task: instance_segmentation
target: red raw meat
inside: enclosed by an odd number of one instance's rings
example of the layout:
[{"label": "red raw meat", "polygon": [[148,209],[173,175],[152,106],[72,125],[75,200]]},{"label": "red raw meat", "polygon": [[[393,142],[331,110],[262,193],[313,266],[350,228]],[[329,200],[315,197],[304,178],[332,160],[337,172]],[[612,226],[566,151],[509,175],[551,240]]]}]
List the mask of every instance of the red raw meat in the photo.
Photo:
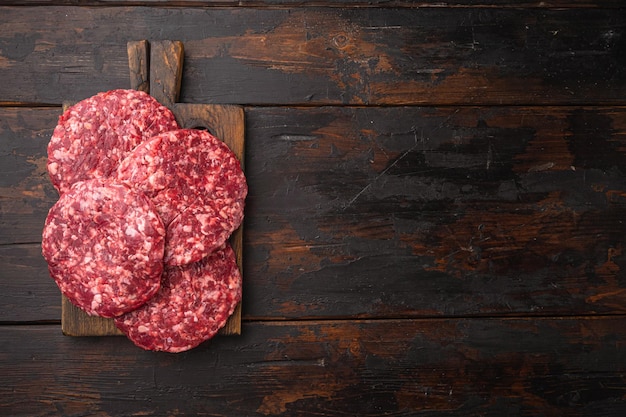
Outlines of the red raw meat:
[{"label": "red raw meat", "polygon": [[57,202],[50,210],[46,219],[42,239],[42,253],[48,264],[50,273],[64,295],[73,303],[91,315],[114,317],[137,308],[153,296],[159,290],[163,266],[165,228],[151,200],[141,192],[125,185],[102,179],[76,182]]},{"label": "red raw meat", "polygon": [[180,128],[172,112],[148,94],[140,91],[119,89],[100,93],[84,100],[67,109],[60,117],[48,146],[48,170],[52,183],[61,194],[67,191],[72,184],[81,180],[109,177],[117,168],[121,160],[140,143],[159,133]]},{"label": "red raw meat", "polygon": [[197,263],[166,268],[159,292],[142,307],[116,318],[114,323],[134,343],[143,349],[176,353],[188,350],[211,338],[223,327],[241,299],[242,281],[232,248],[227,244]]},{"label": "red raw meat", "polygon": [[141,144],[122,161],[116,175],[117,179],[146,193],[155,204],[167,229],[165,259],[166,265],[182,265],[198,261],[223,244],[242,222],[245,198],[247,194],[247,183],[239,161],[227,145],[206,131],[191,129],[181,129],[162,133]]}]

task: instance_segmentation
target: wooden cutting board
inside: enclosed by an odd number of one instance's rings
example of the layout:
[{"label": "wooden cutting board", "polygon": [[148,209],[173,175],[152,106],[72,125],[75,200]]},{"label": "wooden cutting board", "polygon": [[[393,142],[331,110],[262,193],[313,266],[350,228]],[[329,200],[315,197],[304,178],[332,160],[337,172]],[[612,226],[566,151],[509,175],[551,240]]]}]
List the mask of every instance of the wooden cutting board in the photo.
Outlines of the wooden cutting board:
[{"label": "wooden cutting board", "polygon": [[[243,168],[244,158],[244,113],[242,107],[233,105],[195,104],[177,103],[181,86],[184,51],[182,42],[169,40],[152,42],[143,40],[131,42],[127,44],[129,63],[131,88],[147,92],[173,111],[180,126],[184,128],[197,128],[206,129],[226,143],[239,159]],[[109,336],[122,334],[115,326],[113,320],[88,315],[70,302],[66,297],[62,295],[62,332],[69,336]],[[230,335],[241,333],[241,302],[220,333]],[[232,234],[230,241],[236,255],[237,262],[243,277],[242,260],[242,226]],[[69,107],[69,102],[63,108]]]}]

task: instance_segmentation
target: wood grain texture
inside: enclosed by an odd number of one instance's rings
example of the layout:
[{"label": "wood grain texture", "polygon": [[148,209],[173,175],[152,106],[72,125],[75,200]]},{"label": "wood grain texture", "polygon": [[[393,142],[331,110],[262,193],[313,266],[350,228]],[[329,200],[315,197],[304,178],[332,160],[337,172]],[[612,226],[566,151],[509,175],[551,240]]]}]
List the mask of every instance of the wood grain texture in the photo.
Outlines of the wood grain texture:
[{"label": "wood grain texture", "polygon": [[625,92],[626,9],[528,9],[453,7],[393,9],[346,8],[239,8],[95,7],[2,7],[0,27],[0,79],[12,79],[2,87],[1,102],[59,104],[64,100],[77,101],[101,91],[128,85],[126,43],[138,39],[175,39],[184,42],[186,55],[180,102],[191,103],[304,105],[349,104],[384,105],[433,105],[624,104]]},{"label": "wood grain texture", "polygon": [[139,40],[137,41],[129,41],[127,44],[127,51],[129,64],[130,88],[148,93],[150,93],[150,74],[149,69],[150,55],[149,44],[147,40]]},{"label": "wood grain texture", "polygon": [[178,102],[181,86],[184,55],[184,47],[183,43],[179,41],[164,40],[150,42],[150,67],[149,67],[151,87],[150,94],[161,103],[169,107]]},{"label": "wood grain texture", "polygon": [[35,243],[41,242],[41,233],[48,210],[58,198],[58,194],[50,182],[47,170],[47,145],[61,113],[61,108],[30,108],[2,107],[0,111],[0,180],[0,245]]},{"label": "wood grain texture", "polygon": [[[245,163],[250,189],[243,237],[244,263],[244,309],[246,319],[322,317],[397,317],[491,315],[624,313],[625,297],[624,165],[626,136],[626,107],[326,108],[247,108]],[[2,150],[24,168],[25,176],[6,185],[0,209],[0,234],[7,243],[38,243],[46,212],[57,198],[39,161],[45,160],[45,125],[55,125],[58,109],[0,109],[0,137],[6,138]],[[34,314],[27,305],[19,306],[23,292],[12,285],[2,296],[16,307],[11,316],[58,320],[54,307],[59,302],[44,279],[34,294],[44,306]],[[29,251],[28,263],[38,264],[40,254]]]},{"label": "wood grain texture", "polygon": [[[626,291],[624,242],[626,106],[626,10],[622,0],[476,1],[331,0],[304,2],[297,0],[201,1],[187,0],[7,0],[0,7],[0,345],[0,416],[151,416],[202,415],[225,416],[558,416],[621,417],[626,415]],[[206,103],[245,105],[245,163],[250,187],[243,238],[245,280],[242,336],[216,338],[191,351],[175,355],[142,351],[122,337],[65,337],[61,334],[59,293],[46,270],[38,244],[45,214],[57,197],[45,174],[45,148],[64,100],[76,101],[108,89],[128,87],[128,65],[138,67],[131,85],[150,79],[141,59],[127,60],[127,41],[173,39],[184,42],[185,61],[179,100],[188,113],[180,120],[192,127],[205,127]]]},{"label": "wood grain texture", "polygon": [[625,207],[623,197],[626,184],[623,159],[625,108],[463,108],[388,108],[248,109],[247,114],[249,143],[247,166],[251,174],[247,224],[245,269],[254,279],[255,287],[248,290],[258,301],[245,310],[252,316],[315,317],[395,317],[433,315],[553,314],[625,312],[626,298],[623,263]]},{"label": "wood grain texture", "polygon": [[0,331],[0,342],[4,346],[0,364],[3,380],[0,386],[0,411],[13,416],[55,415],[146,416],[179,415],[250,416],[254,415],[467,416],[501,415],[618,417],[626,408],[626,349],[626,318],[622,317],[488,320],[411,320],[256,323],[245,324],[241,337],[215,339],[194,350],[176,355],[141,351],[124,338],[68,338],[60,335],[56,326],[12,326]]},{"label": "wood grain texture", "polygon": [[50,278],[47,265],[41,254],[41,244],[24,244],[20,245],[0,245],[0,289],[0,324],[27,322],[53,322],[58,323],[61,317],[60,292],[54,281]]}]

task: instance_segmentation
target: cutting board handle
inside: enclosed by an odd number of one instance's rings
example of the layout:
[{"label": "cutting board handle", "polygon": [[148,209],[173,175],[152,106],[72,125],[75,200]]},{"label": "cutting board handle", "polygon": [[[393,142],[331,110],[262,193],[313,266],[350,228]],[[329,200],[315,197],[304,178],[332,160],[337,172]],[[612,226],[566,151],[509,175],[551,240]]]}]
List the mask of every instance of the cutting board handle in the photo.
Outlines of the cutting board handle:
[{"label": "cutting board handle", "polygon": [[139,90],[150,94],[149,65],[149,44],[147,40],[141,40],[139,41],[131,41],[127,43],[127,51],[129,64],[130,80],[130,89]]},{"label": "cutting board handle", "polygon": [[184,51],[183,43],[179,41],[165,40],[160,41],[155,41],[150,43],[150,94],[165,106],[170,107],[178,101],[181,86]]},{"label": "cutting board handle", "polygon": [[127,42],[127,49],[129,62],[130,88],[143,91],[150,94],[161,103],[170,108],[179,100],[184,56],[184,47],[181,41],[164,40],[149,42],[145,40]]}]

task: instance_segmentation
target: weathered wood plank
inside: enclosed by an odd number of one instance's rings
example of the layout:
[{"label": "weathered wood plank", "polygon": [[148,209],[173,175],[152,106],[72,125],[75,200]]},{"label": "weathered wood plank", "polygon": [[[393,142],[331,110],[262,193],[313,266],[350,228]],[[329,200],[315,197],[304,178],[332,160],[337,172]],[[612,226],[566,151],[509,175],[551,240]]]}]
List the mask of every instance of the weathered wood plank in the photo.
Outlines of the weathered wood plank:
[{"label": "weathered wood plank", "polygon": [[61,320],[61,295],[59,289],[49,275],[46,263],[41,254],[41,246],[37,244],[13,245],[8,246],[0,245],[0,322],[32,322],[48,320]]},{"label": "weathered wood plank", "polygon": [[[339,316],[386,317],[440,315],[623,313],[626,305],[625,276],[625,178],[626,108],[597,107],[485,108],[247,108],[246,167],[250,190],[246,211],[244,242],[244,307],[246,317],[334,317]],[[0,206],[0,234],[4,244],[38,243],[47,210],[57,199],[45,173],[45,144],[58,115],[58,109],[0,109],[1,156],[18,168],[6,177]],[[57,319],[58,298],[49,293],[49,283],[44,281],[36,299],[46,302],[35,319]],[[23,293],[10,286],[2,296],[17,309],[10,316],[34,318],[29,306],[19,307]],[[39,253],[32,252],[32,265],[39,263]]]},{"label": "weathered wood plank", "polygon": [[149,44],[147,40],[139,40],[135,41],[128,41],[127,48],[130,78],[130,88],[150,93],[150,72],[149,67],[150,55]]},{"label": "weathered wood plank", "polygon": [[61,113],[61,108],[0,108],[0,245],[23,243],[40,243],[42,229],[48,210],[58,198],[58,194],[50,182],[47,170],[47,145]]},{"label": "weathered wood plank", "polygon": [[124,338],[68,338],[61,335],[58,326],[5,326],[0,330],[1,356],[0,412],[11,416],[86,415],[116,416],[123,415],[202,415],[225,416],[272,415],[463,416],[496,415],[536,416],[619,416],[626,412],[626,318],[622,317],[518,320],[412,320],[291,323],[245,323],[242,336],[216,339],[192,351],[175,355],[144,352]]},{"label": "weathered wood plank", "polygon": [[250,191],[247,207],[244,268],[254,284],[246,291],[255,294],[255,301],[245,312],[252,316],[374,316],[498,314],[569,314],[573,312],[624,312],[626,302],[625,277],[625,175],[626,109],[572,108],[355,108],[327,109],[247,109],[249,144],[247,163]]},{"label": "weathered wood plank", "polygon": [[76,101],[104,90],[128,86],[126,42],[143,39],[176,39],[184,42],[186,55],[180,101],[191,103],[249,104],[583,104],[623,104],[626,93],[626,9],[564,9],[452,8],[366,9],[306,8],[296,9],[234,8],[56,7],[3,7],[0,11],[0,79],[12,80],[4,85],[0,100],[6,103],[61,103],[65,100]]}]

